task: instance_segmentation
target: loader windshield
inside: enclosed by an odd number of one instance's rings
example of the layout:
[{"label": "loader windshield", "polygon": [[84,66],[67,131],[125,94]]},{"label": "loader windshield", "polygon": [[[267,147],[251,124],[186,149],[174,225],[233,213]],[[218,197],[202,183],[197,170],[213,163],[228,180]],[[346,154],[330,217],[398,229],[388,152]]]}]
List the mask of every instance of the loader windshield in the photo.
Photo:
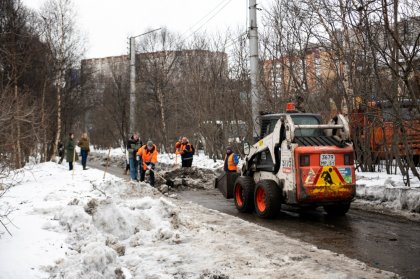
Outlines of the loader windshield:
[{"label": "loader windshield", "polygon": [[[291,115],[291,117],[295,125],[317,125],[321,124],[319,118],[318,118],[314,115]],[[322,130],[314,128],[315,129],[310,128],[312,129],[296,129],[295,132],[295,136],[310,137],[322,136],[323,134]]]}]

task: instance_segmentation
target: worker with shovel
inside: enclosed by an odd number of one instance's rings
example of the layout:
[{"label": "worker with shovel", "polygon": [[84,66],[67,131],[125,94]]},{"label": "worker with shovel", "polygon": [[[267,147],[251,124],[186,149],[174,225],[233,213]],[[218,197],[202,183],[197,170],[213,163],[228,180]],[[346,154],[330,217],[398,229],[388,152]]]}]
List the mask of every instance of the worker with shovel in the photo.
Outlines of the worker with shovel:
[{"label": "worker with shovel", "polygon": [[180,151],[179,154],[181,154],[182,166],[183,168],[192,166],[194,151],[194,147],[189,142],[189,141],[187,137],[182,137],[181,143],[179,147]]},{"label": "worker with shovel", "polygon": [[137,155],[142,163],[142,167],[140,169],[140,182],[144,181],[145,177],[145,175],[148,171],[150,178],[150,185],[154,186],[155,182],[154,169],[155,171],[155,165],[157,162],[157,158],[158,154],[156,145],[150,140],[149,140],[146,145],[144,145],[138,150]]}]

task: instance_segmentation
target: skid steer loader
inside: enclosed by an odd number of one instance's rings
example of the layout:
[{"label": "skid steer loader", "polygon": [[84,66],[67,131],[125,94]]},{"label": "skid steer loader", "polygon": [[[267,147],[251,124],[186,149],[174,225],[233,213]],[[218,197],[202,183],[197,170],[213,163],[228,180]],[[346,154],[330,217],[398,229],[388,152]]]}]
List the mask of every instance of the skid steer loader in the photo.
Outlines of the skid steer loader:
[{"label": "skid steer loader", "polygon": [[355,174],[353,158],[353,148],[350,139],[348,122],[343,115],[337,115],[327,124],[321,124],[321,115],[315,114],[286,111],[286,113],[263,115],[260,120],[261,132],[261,140],[251,146],[245,144],[245,157],[240,176],[230,185],[226,185],[231,188],[236,208],[241,212],[250,212],[255,210],[258,216],[264,218],[274,217],[279,211],[282,204],[311,208],[323,206],[328,215],[345,215],[355,194]]}]

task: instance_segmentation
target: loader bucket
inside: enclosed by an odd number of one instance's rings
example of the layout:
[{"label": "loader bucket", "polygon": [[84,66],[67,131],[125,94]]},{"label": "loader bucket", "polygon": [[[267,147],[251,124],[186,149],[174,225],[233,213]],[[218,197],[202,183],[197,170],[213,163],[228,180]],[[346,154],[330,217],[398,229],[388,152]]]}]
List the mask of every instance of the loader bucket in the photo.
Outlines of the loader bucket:
[{"label": "loader bucket", "polygon": [[227,200],[233,198],[233,192],[234,184],[236,180],[239,175],[238,173],[223,173],[223,174],[216,178],[215,181],[215,187],[219,189],[219,190]]}]

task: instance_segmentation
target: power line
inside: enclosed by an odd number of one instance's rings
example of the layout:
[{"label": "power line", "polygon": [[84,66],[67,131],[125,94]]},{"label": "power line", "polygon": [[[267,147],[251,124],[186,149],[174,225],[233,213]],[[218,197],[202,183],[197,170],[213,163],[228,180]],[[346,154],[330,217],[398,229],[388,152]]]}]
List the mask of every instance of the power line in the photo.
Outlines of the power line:
[{"label": "power line", "polygon": [[220,5],[226,0],[223,0],[217,4],[214,8],[198,21],[193,25],[186,30],[186,31],[181,34],[181,38],[182,37],[196,26],[200,23],[218,8],[220,7]]},{"label": "power line", "polygon": [[205,25],[217,15],[233,0],[228,0],[224,5],[219,8],[213,16],[212,16],[206,21],[202,24],[193,32],[183,40],[183,42],[190,38],[191,37],[195,34]]},{"label": "power line", "polygon": [[238,36],[239,37],[230,40],[230,44],[229,42],[225,47],[225,49],[227,49],[232,46],[237,42],[242,39],[243,36],[247,34],[247,31],[246,31],[242,33]]}]

